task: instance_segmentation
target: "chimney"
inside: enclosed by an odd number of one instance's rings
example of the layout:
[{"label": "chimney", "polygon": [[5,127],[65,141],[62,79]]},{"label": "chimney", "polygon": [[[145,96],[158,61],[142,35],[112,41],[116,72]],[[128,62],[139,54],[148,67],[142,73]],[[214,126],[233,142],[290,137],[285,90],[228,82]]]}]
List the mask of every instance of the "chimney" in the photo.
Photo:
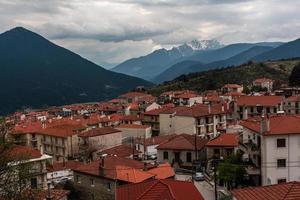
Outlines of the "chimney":
[{"label": "chimney", "polygon": [[45,129],[46,128],[46,124],[43,120],[42,125],[42,129]]},{"label": "chimney", "polygon": [[264,111],[262,111],[261,122],[261,134],[263,134],[269,131],[270,131],[270,119],[269,115],[265,116],[264,113]]},{"label": "chimney", "polygon": [[145,161],[144,164],[143,171],[147,171],[148,170],[147,163]]},{"label": "chimney", "polygon": [[225,111],[223,102],[222,104],[222,107],[221,108],[223,113]]},{"label": "chimney", "polygon": [[107,155],[108,154],[104,154],[102,155],[101,156],[99,166],[99,174],[100,176],[104,176],[104,170],[105,162],[105,158]]},{"label": "chimney", "polygon": [[211,104],[209,102],[208,107],[208,112],[210,115],[211,111]]}]

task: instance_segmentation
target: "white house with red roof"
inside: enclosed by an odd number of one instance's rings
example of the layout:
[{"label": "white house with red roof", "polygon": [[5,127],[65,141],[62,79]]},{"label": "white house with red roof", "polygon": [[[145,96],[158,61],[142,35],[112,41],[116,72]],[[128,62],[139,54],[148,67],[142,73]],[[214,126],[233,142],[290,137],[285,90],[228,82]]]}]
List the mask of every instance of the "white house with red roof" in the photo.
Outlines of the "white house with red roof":
[{"label": "white house with red roof", "polygon": [[178,134],[183,132],[191,135],[196,134],[205,137],[213,137],[217,136],[218,132],[226,130],[226,115],[228,111],[226,106],[222,104],[207,105],[205,104],[197,104],[190,107],[186,107],[184,106],[172,108],[162,111],[159,116],[160,124],[160,134],[170,134],[174,133]]},{"label": "white house with red roof", "polygon": [[296,96],[291,96],[285,99],[284,104],[284,109],[285,113],[290,114],[300,114],[300,96],[298,95]]},{"label": "white house with red roof", "polygon": [[231,92],[242,93],[243,91],[243,86],[236,84],[225,84],[221,89],[223,94]]},{"label": "white house with red roof", "polygon": [[254,86],[262,88],[266,88],[267,90],[267,91],[271,92],[273,89],[273,85],[274,81],[271,79],[265,78],[265,77],[263,78],[259,78],[253,81],[252,84]]},{"label": "white house with red roof", "polygon": [[279,112],[282,112],[283,110],[284,97],[280,96],[239,96],[234,103],[234,118],[238,119],[242,119],[244,120],[250,117],[262,115],[260,114],[263,112],[267,114],[275,114]]},{"label": "white house with red roof", "polygon": [[248,132],[249,136],[252,132],[252,139],[257,146],[257,150],[258,163],[261,167],[262,185],[267,185],[300,180],[300,172],[299,168],[300,158],[300,116],[281,116],[262,117],[261,119],[244,121],[241,125],[245,128],[244,132]]},{"label": "white house with red roof", "polygon": [[236,153],[238,149],[238,137],[239,137],[237,133],[223,133],[207,142],[206,147],[207,160],[212,159],[217,158],[215,159],[225,158],[231,155]]},{"label": "white house with red roof", "polygon": [[152,136],[152,131],[151,127],[147,125],[133,124],[122,124],[114,128],[121,131],[122,137],[122,141],[126,143],[126,142],[130,142],[133,138],[148,138]]},{"label": "white house with red roof", "polygon": [[233,200],[265,200],[269,199],[276,200],[296,200],[300,199],[300,182],[298,182],[294,181],[294,182],[283,183],[279,184],[275,184],[267,186],[253,187],[246,188],[233,190],[231,193],[232,193]]}]

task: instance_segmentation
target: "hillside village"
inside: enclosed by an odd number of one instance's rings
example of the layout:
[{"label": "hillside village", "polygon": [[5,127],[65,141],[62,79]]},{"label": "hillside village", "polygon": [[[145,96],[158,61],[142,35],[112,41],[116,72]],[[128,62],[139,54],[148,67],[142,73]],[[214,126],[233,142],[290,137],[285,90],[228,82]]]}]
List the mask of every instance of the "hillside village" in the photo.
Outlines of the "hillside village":
[{"label": "hillside village", "polygon": [[[189,90],[172,90],[164,92],[157,96],[152,96],[142,87],[105,102],[75,104],[38,110],[31,110],[13,113],[5,118],[2,124],[3,139],[10,142],[10,146],[0,151],[3,158],[6,154],[19,161],[12,160],[6,163],[21,172],[30,163],[30,173],[27,177],[13,176],[5,184],[22,188],[26,194],[38,195],[43,199],[51,200],[78,199],[113,199],[122,200],[163,198],[168,199],[233,199],[238,200],[251,199],[255,196],[259,199],[274,195],[274,190],[281,194],[272,199],[291,196],[300,198],[299,166],[300,160],[299,150],[300,132],[300,88],[284,86],[274,91],[274,80],[260,76],[247,86],[251,90],[249,94],[244,94],[244,86],[233,83],[226,84],[216,90],[210,90],[199,93]],[[1,187],[1,195],[10,195],[9,187]],[[4,181],[6,174],[0,174]],[[18,186],[19,181],[24,185]]]}]

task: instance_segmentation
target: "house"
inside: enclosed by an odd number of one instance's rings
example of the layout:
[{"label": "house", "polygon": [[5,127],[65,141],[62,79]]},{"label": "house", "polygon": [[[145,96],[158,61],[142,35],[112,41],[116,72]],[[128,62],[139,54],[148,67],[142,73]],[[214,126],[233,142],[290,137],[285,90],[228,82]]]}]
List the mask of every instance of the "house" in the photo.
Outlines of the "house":
[{"label": "house", "polygon": [[163,108],[156,109],[143,113],[143,119],[142,124],[145,125],[150,126],[152,129],[152,135],[154,136],[158,136],[160,131],[160,125],[159,114],[164,111],[170,109],[169,107],[161,107]]},{"label": "house", "polygon": [[157,109],[161,108],[161,105],[160,105],[155,102],[151,103],[153,104],[147,105],[146,109],[145,107],[145,112],[146,112]]},{"label": "house", "polygon": [[136,149],[141,152],[144,156],[145,158],[156,157],[157,155],[157,151],[156,147],[161,144],[176,136],[177,135],[159,135],[161,136],[157,136],[149,138],[137,138],[135,142],[136,146]]},{"label": "house", "polygon": [[237,152],[238,148],[238,134],[234,133],[223,133],[207,142],[206,146],[207,160],[215,158],[220,159],[221,157],[225,158]]},{"label": "house", "polygon": [[234,103],[234,114],[236,119],[246,119],[249,117],[260,115],[263,112],[267,114],[277,113],[283,111],[283,106],[284,98],[281,96],[240,96]]},{"label": "house", "polygon": [[299,95],[297,96],[291,96],[285,99],[284,104],[284,109],[285,113],[290,114],[299,114],[300,112],[300,97]]},{"label": "house", "polygon": [[132,147],[132,146],[124,144],[120,144],[122,145],[116,146],[96,153],[99,155],[100,158],[102,155],[108,154],[106,155],[111,155],[124,158],[129,158],[133,159],[135,156],[139,156],[139,155],[141,152]]},{"label": "house", "polygon": [[154,166],[150,164],[143,163],[143,162],[125,158],[108,155],[104,156],[100,159],[87,164],[83,164],[74,170],[74,184],[85,188],[88,190],[97,190],[100,188],[104,188],[114,193],[116,184],[117,185],[132,183],[139,183],[144,181],[155,177],[155,175],[147,172],[147,170],[153,168]]},{"label": "house", "polygon": [[128,124],[122,124],[114,128],[121,131],[122,133],[122,139],[123,143],[129,143],[131,142],[133,138],[148,138],[152,136],[152,132],[151,127],[146,125]]},{"label": "house", "polygon": [[60,182],[64,180],[73,180],[73,170],[77,168],[77,167],[81,165],[81,162],[77,161],[70,160],[62,163],[58,163],[56,162],[51,165],[47,166],[47,182],[50,182],[55,184]]},{"label": "house", "polygon": [[248,133],[248,135],[253,134],[252,138],[248,136],[244,137],[246,139],[247,137],[251,138],[256,147],[258,159],[257,163],[260,165],[261,169],[262,185],[268,185],[293,181],[299,181],[300,173],[298,163],[300,163],[300,148],[299,144],[300,138],[300,117],[291,115],[271,116],[266,117],[262,116],[260,119],[254,120],[249,120],[241,124],[245,128],[244,132]]},{"label": "house", "polygon": [[225,84],[221,89],[223,94],[227,93],[232,92],[242,93],[243,91],[243,86],[236,84]]},{"label": "house", "polygon": [[195,104],[203,103],[203,97],[192,91],[183,91],[183,92],[172,97],[172,103],[178,106],[191,106]]},{"label": "house", "polygon": [[295,182],[292,182],[277,184],[266,186],[254,187],[239,189],[234,190],[230,193],[232,193],[233,200],[264,200],[268,199],[277,200],[296,200],[300,199],[300,182],[293,181]]},{"label": "house", "polygon": [[130,92],[123,94],[118,98],[120,99],[122,103],[130,103],[137,102],[141,99],[147,96],[151,96],[151,95],[140,92]]},{"label": "house", "polygon": [[[15,145],[6,151],[9,158],[13,158],[13,161],[9,162],[9,165],[13,167],[21,165],[26,165],[30,166],[30,170],[29,171],[30,175],[30,179],[26,181],[26,186],[27,184],[28,188],[35,189],[47,189],[47,176],[46,163],[48,162],[52,163],[52,157],[48,155],[44,154],[43,150],[39,151],[31,148],[27,146],[23,146]],[[13,179],[9,179],[11,182],[12,180]],[[2,181],[2,177],[0,181]],[[14,180],[13,181],[17,181],[18,180]]]},{"label": "house", "polygon": [[169,162],[173,166],[176,164],[180,166],[181,167],[192,167],[193,160],[197,160],[204,161],[204,160],[206,156],[205,151],[205,146],[208,141],[208,140],[195,135],[185,134],[180,134],[163,143],[156,147],[158,152],[157,157],[157,161],[161,163],[164,162]]},{"label": "house", "polygon": [[76,156],[79,152],[79,143],[78,134],[82,131],[86,129],[86,126],[81,123],[81,122],[69,120],[59,120],[61,121],[39,122],[31,122],[15,126],[13,133],[10,135],[13,137],[16,144],[26,145],[35,149],[41,150],[41,146],[46,154],[51,155],[56,162],[62,162],[68,159],[68,158]]},{"label": "house", "polygon": [[[112,128],[113,127],[105,127],[101,128],[97,128],[82,132],[78,134],[79,140],[79,144],[80,152],[92,153],[93,152],[99,151],[120,145],[122,142],[122,133],[120,130]],[[94,159],[95,155],[93,155]]]},{"label": "house", "polygon": [[165,110],[160,112],[159,116],[160,124],[160,130],[161,134],[167,134],[174,133],[178,134],[183,132],[191,135],[196,134],[200,135],[204,137],[215,137],[220,131],[224,131],[226,128],[226,115],[228,111],[226,107],[222,104],[207,105],[205,104],[199,104],[189,107],[177,107]]},{"label": "house", "polygon": [[134,184],[130,184],[124,185],[117,187],[117,200],[129,200],[148,199],[155,200],[153,199],[175,200],[173,199],[180,200],[204,200],[204,199],[192,182],[173,180],[168,179],[164,180],[159,180],[153,179],[155,180],[150,180],[139,183]]},{"label": "house", "polygon": [[264,88],[269,92],[271,92],[273,89],[273,85],[274,81],[270,79],[266,78],[259,78],[257,79],[252,82],[252,86],[254,87],[258,87],[262,89],[264,89]]}]

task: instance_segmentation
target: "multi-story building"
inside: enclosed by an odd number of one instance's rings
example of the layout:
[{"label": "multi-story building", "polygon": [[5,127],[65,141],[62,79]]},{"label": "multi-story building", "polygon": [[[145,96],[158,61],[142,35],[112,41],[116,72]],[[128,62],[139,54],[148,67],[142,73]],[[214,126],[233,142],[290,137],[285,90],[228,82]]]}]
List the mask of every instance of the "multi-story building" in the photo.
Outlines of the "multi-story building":
[{"label": "multi-story building", "polygon": [[[29,187],[27,188],[36,189],[47,189],[47,174],[46,163],[48,162],[52,163],[52,157],[43,153],[43,150],[39,151],[26,146],[24,146],[14,145],[7,153],[8,155],[13,158],[14,162],[10,163],[9,164],[13,167],[24,164],[28,165],[30,167],[29,172],[29,179],[24,181],[28,182],[25,184]],[[17,179],[15,180],[14,179],[10,179],[10,181],[18,181]],[[1,190],[0,188],[0,192],[1,194]]]},{"label": "multi-story building", "polygon": [[192,167],[193,161],[195,160],[199,160],[204,161],[206,157],[205,150],[205,146],[208,141],[208,140],[195,135],[183,134],[179,134],[181,135],[177,135],[170,139],[166,142],[162,143],[156,147],[157,149],[157,158],[158,162],[168,162],[174,166],[174,165],[178,165],[181,167]]},{"label": "multi-story building", "polygon": [[284,102],[284,110],[286,114],[300,114],[300,96],[291,96],[287,98],[286,98]]},{"label": "multi-story building", "polygon": [[177,107],[170,109],[164,111],[160,113],[159,117],[160,123],[160,130],[161,134],[170,134],[174,133],[178,134],[182,133],[191,134],[196,134],[205,137],[213,137],[217,136],[220,131],[226,129],[226,114],[228,111],[226,107],[222,104],[209,105],[203,104],[198,104],[191,107]]},{"label": "multi-story building", "polygon": [[257,163],[261,168],[262,185],[269,185],[283,182],[298,181],[300,180],[300,172],[299,168],[300,158],[300,147],[299,143],[300,139],[300,117],[287,115],[288,116],[277,116],[263,117],[257,120],[249,120],[241,124],[247,129],[244,138],[250,138],[252,134],[252,141],[257,152]]},{"label": "multi-story building", "polygon": [[269,114],[275,114],[283,111],[283,107],[284,97],[280,96],[240,96],[234,103],[234,118],[237,119],[242,119],[244,120],[249,118],[247,117],[259,116],[263,113],[262,112]]},{"label": "multi-story building", "polygon": [[221,89],[223,94],[232,92],[241,93],[243,92],[243,86],[236,84],[228,84],[224,85]]},{"label": "multi-story building", "polygon": [[273,89],[273,85],[274,81],[270,79],[266,78],[259,78],[257,79],[252,82],[252,86],[259,87],[263,89],[264,88],[266,88],[268,92],[271,92]]}]

